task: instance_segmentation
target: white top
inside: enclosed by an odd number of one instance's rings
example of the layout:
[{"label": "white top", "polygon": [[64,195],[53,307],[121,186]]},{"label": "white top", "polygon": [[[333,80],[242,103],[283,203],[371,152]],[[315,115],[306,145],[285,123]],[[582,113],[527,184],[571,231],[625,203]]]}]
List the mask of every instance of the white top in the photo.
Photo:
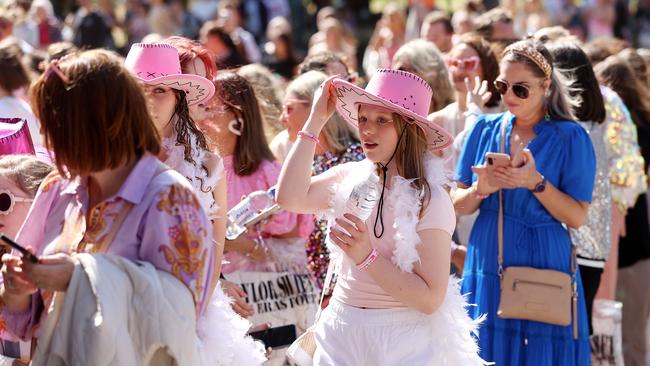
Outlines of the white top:
[{"label": "white top", "polygon": [[175,133],[173,137],[167,137],[162,139],[162,146],[167,155],[166,160],[162,162],[182,174],[192,185],[202,207],[210,219],[217,219],[219,206],[215,200],[212,192],[221,178],[224,176],[224,169],[223,162],[220,157],[199,147],[196,137],[191,134],[191,145],[192,157],[196,164],[186,161],[184,154],[184,146],[177,144]]},{"label": "white top", "polygon": [[36,117],[33,113],[28,103],[20,99],[13,96],[0,97],[0,118],[21,118],[27,120],[28,126],[33,142],[35,146],[44,146],[44,139],[40,132],[40,126]]}]

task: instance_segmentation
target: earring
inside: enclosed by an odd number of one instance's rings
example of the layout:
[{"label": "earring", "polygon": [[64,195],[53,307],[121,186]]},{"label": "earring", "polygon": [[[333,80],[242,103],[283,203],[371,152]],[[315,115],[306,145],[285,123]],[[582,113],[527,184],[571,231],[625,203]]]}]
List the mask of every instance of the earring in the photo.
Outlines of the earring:
[{"label": "earring", "polygon": [[544,118],[547,122],[551,120],[550,114],[549,111],[549,105],[548,98],[545,98],[544,107],[545,111]]},{"label": "earring", "polygon": [[[235,135],[240,136],[242,135],[243,123],[240,124],[241,123],[237,120],[233,120],[228,123],[228,130]],[[241,127],[239,128],[236,127],[238,123]]]}]

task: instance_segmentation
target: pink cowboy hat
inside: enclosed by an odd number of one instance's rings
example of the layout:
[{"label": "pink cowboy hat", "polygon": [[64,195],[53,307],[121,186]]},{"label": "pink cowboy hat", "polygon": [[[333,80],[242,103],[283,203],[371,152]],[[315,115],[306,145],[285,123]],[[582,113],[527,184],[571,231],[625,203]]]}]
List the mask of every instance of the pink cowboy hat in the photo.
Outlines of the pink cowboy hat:
[{"label": "pink cowboy hat", "polygon": [[0,118],[0,155],[21,154],[35,154],[35,150],[26,120],[19,118]]},{"label": "pink cowboy hat", "polygon": [[149,44],[137,43],[132,45],[125,61],[125,67],[134,74],[136,78],[149,85],[164,86],[186,92],[188,105],[192,105],[200,103],[207,100],[213,96],[215,91],[213,83],[209,80],[198,75],[182,73],[177,49],[170,45],[164,44]]},{"label": "pink cowboy hat", "polygon": [[452,136],[441,127],[427,119],[433,91],[429,84],[419,77],[411,73],[399,70],[385,69],[378,69],[372,77],[365,90],[344,80],[338,79],[333,80],[333,84],[336,90],[336,108],[343,118],[356,127],[358,127],[358,105],[363,104],[374,105],[390,109],[404,117],[406,122],[415,124],[426,133],[428,148],[433,151],[445,148],[453,142]]}]

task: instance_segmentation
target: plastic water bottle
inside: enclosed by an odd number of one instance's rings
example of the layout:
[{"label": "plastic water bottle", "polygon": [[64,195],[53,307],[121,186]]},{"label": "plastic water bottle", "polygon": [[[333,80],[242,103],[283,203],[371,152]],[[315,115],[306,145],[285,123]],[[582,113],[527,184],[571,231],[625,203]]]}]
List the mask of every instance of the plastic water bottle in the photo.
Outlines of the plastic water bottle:
[{"label": "plastic water bottle", "polygon": [[227,212],[227,218],[226,239],[233,240],[237,238],[247,230],[247,226],[260,220],[260,214],[269,215],[280,210],[275,201],[275,196],[276,188],[275,186],[265,191],[263,190],[252,192],[245,198],[231,209]]},{"label": "plastic water bottle", "polygon": [[[379,178],[376,174],[371,173],[366,181],[363,183],[354,187],[344,209],[344,214],[350,214],[355,216],[364,222],[369,218],[378,200],[377,182],[379,182]],[[337,226],[338,229],[346,233],[348,232],[342,228]],[[349,222],[345,217],[341,217],[345,220]]]}]

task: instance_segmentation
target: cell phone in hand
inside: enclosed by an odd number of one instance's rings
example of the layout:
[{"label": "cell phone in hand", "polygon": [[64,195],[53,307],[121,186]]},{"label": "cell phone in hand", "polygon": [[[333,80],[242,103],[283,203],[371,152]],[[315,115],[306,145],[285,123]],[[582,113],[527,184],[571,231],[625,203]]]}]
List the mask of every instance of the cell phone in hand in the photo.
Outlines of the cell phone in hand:
[{"label": "cell phone in hand", "polygon": [[507,167],[511,166],[511,159],[509,155],[502,153],[488,152],[486,154],[486,158],[488,177],[488,182],[491,186],[498,187],[502,185],[502,183],[499,179],[494,176],[495,168],[500,167]]},{"label": "cell phone in hand", "polygon": [[294,324],[289,324],[291,325],[282,326],[259,331],[248,334],[255,339],[259,340],[264,344],[267,349],[269,347],[276,348],[292,344],[296,340],[297,336],[296,327]]},{"label": "cell phone in hand", "polygon": [[28,250],[7,236],[3,233],[0,233],[0,241],[1,241],[8,246],[20,252],[22,256],[28,260],[33,263],[38,263],[38,258]]}]

